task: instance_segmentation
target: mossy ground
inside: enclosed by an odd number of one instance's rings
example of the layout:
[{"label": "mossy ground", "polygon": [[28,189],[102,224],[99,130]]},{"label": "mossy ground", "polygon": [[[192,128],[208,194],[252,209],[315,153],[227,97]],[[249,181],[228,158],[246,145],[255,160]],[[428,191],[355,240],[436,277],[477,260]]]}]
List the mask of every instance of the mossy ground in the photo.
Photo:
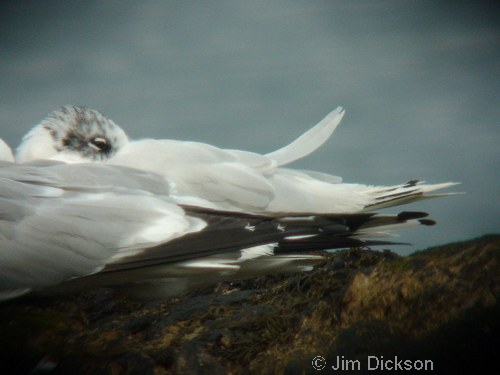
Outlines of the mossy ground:
[{"label": "mossy ground", "polygon": [[435,370],[480,370],[493,356],[499,346],[500,236],[487,236],[476,240],[433,248],[407,257],[399,257],[391,252],[360,249],[340,251],[327,255],[325,261],[310,272],[265,276],[254,279],[216,285],[184,296],[153,302],[139,302],[129,299],[125,294],[108,289],[93,290],[67,297],[36,299],[24,298],[0,305],[0,373],[105,374],[231,374],[317,373],[311,365],[311,359],[319,354],[331,363],[337,356],[363,360],[368,355],[400,356],[406,358],[435,360]]}]

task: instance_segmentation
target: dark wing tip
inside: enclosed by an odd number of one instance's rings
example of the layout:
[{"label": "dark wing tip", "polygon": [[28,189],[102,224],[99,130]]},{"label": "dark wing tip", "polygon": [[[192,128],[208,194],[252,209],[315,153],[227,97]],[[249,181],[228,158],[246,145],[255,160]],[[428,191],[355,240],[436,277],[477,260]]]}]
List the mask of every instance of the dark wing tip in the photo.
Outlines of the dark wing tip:
[{"label": "dark wing tip", "polygon": [[398,220],[403,221],[415,219],[418,219],[429,216],[428,215],[428,213],[422,212],[404,211],[398,214]]},{"label": "dark wing tip", "polygon": [[430,226],[437,224],[436,223],[436,221],[428,219],[422,219],[418,221],[423,225]]}]

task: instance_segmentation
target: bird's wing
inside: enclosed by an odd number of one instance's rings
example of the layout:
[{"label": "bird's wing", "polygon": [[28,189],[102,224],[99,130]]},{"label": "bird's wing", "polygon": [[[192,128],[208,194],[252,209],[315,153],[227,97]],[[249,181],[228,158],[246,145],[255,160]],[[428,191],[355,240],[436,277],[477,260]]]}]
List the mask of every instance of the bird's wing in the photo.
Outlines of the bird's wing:
[{"label": "bird's wing", "polygon": [[265,209],[274,196],[274,189],[265,176],[266,171],[272,170],[272,161],[258,154],[224,150],[202,143],[165,140],[142,140],[133,142],[121,149],[109,162],[166,175],[175,184],[180,195],[193,196],[208,200],[220,208],[238,210],[259,211]]},{"label": "bird's wing", "polygon": [[[135,176],[129,169],[103,165],[71,165],[46,163],[42,165],[21,165],[2,163],[0,170],[0,291],[7,297],[13,293],[53,285],[69,279],[98,272],[108,263],[137,253],[146,247],[151,247],[193,231],[201,230],[205,224],[202,220],[186,216],[182,208],[165,196],[157,194],[161,180],[140,171]],[[144,185],[153,186],[152,191],[145,190]],[[68,175],[76,177],[68,180]]]},{"label": "bird's wing", "polygon": [[409,225],[431,225],[433,221],[422,219],[427,214],[407,212],[398,215],[290,213],[270,216],[210,209],[205,207],[179,206],[174,198],[168,196],[170,185],[160,176],[129,168],[103,164],[71,165],[44,161],[32,165],[0,164],[0,298],[9,298],[28,291],[54,286],[81,286],[126,284],[169,277],[208,280],[231,277],[246,277],[279,269],[297,269],[321,260],[321,256],[308,254],[309,251],[390,243],[370,239],[387,235],[386,230]]},{"label": "bird's wing", "polygon": [[[181,195],[195,196],[209,201],[219,208],[257,212],[265,211],[275,197],[275,188],[268,178],[279,171],[278,167],[292,162],[309,154],[319,147],[329,138],[344,115],[344,110],[339,107],[289,145],[265,155],[239,150],[225,150],[203,143],[168,140],[143,140],[132,142],[122,148],[110,161],[114,164],[119,164],[167,175],[177,186]],[[340,178],[333,176],[314,172],[304,171],[304,173],[329,182],[339,183]]]},{"label": "bird's wing", "polygon": [[403,212],[397,215],[378,215],[373,213],[336,215],[326,214],[283,214],[277,217],[205,209],[200,207],[183,207],[187,213],[204,221],[208,225],[201,231],[192,233],[128,257],[123,258],[108,264],[101,273],[73,281],[72,286],[99,285],[113,285],[126,283],[141,282],[167,278],[182,278],[218,281],[222,279],[253,276],[292,265],[296,267],[317,263],[323,259],[319,254],[307,254],[311,251],[351,247],[388,244],[392,243],[385,240],[372,240],[371,238],[390,236],[386,230],[413,225],[433,225],[434,221],[423,219],[428,214],[417,212]]},{"label": "bird's wing", "polygon": [[[272,213],[291,212],[348,213],[371,211],[382,208],[399,205],[441,195],[432,192],[455,185],[454,183],[426,184],[414,181],[404,184],[384,187],[359,184],[342,184],[340,177],[314,171],[298,170],[280,167],[268,157],[248,152],[233,150],[223,150],[203,143],[162,140],[143,140],[130,143],[118,152],[111,162],[166,175],[177,187],[177,195],[181,197],[178,203],[200,205],[211,208],[248,212]],[[193,199],[201,200],[196,203]]]}]

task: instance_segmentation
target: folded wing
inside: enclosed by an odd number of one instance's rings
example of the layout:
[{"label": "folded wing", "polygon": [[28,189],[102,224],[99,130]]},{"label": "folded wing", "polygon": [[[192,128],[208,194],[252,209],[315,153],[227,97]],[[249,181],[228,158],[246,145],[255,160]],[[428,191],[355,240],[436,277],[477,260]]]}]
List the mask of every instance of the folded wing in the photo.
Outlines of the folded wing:
[{"label": "folded wing", "polygon": [[[186,216],[183,210],[166,196],[158,194],[162,178],[158,176],[148,176],[145,172],[103,165],[70,165],[45,162],[41,165],[19,165],[4,163],[0,165],[0,295],[10,296],[53,285],[75,278],[99,272],[111,261],[132,255],[146,247],[151,247],[193,231],[201,230],[206,224],[199,219]],[[168,194],[168,185],[163,184],[163,192]],[[152,187],[150,192],[146,185]]]}]

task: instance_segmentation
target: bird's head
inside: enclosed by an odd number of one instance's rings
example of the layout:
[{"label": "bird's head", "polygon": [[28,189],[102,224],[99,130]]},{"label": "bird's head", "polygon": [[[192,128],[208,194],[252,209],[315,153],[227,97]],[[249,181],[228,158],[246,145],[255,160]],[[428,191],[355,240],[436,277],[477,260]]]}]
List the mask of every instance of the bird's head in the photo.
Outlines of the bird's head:
[{"label": "bird's head", "polygon": [[39,159],[52,159],[70,162],[83,162],[104,161],[108,159],[129,141],[124,131],[111,120],[100,113],[86,107],[67,105],[58,110],[51,113],[39,124],[32,129],[24,138],[17,150],[16,157],[16,162],[26,162]]}]

